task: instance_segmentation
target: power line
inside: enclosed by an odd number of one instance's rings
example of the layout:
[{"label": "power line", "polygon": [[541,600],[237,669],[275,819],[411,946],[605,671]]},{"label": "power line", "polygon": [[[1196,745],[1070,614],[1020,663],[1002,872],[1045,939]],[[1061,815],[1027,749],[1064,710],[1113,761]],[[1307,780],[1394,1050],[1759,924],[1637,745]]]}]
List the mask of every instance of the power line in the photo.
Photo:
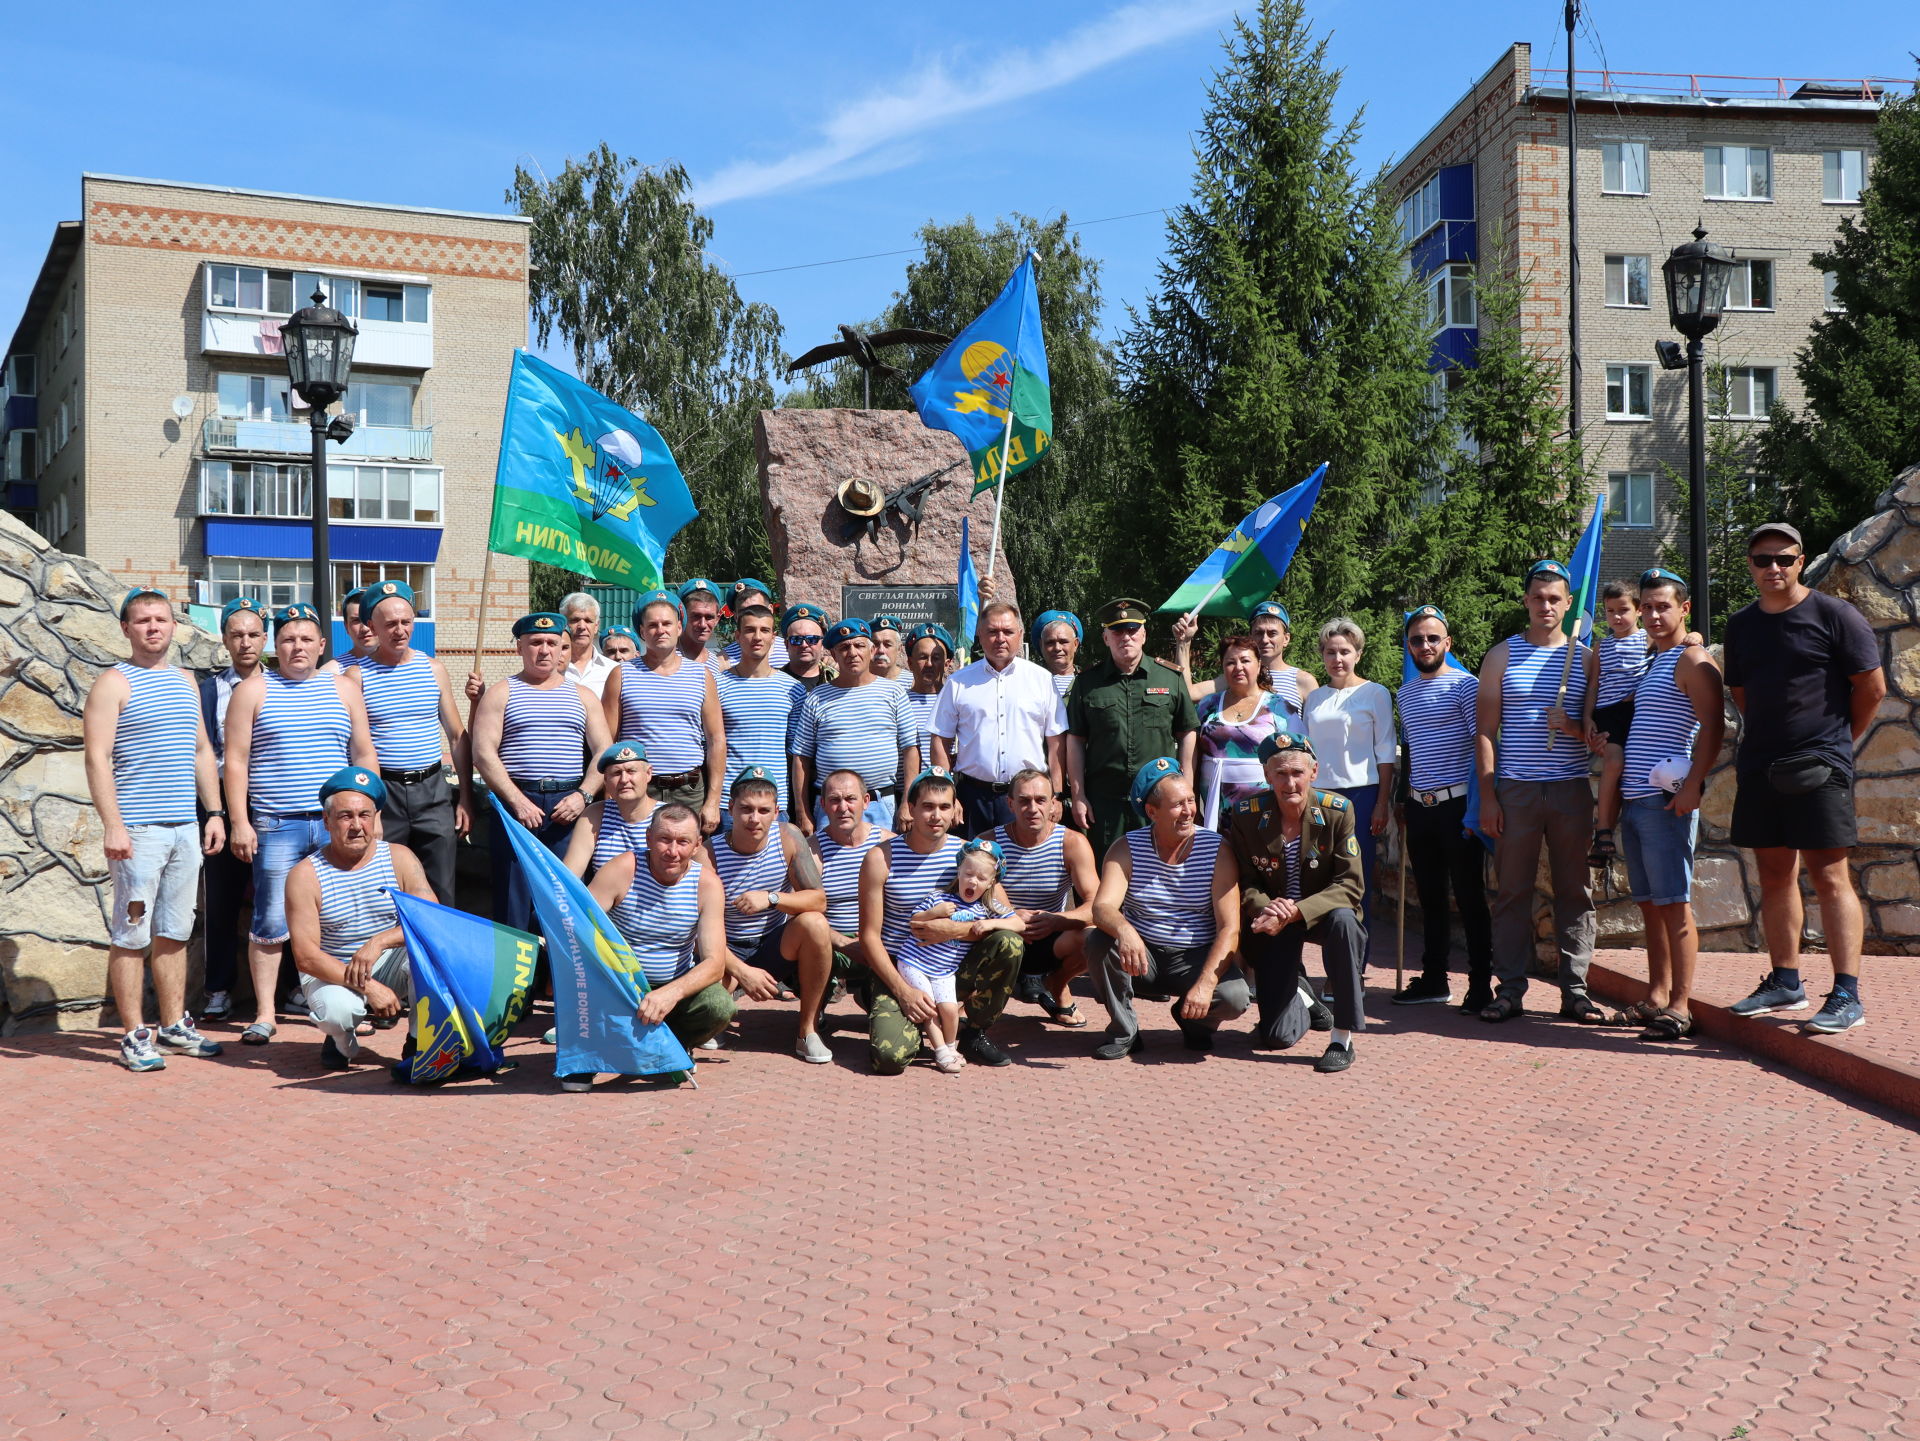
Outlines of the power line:
[{"label": "power line", "polygon": [[[916,247],[827,260],[775,267],[746,272],[733,272],[733,279],[841,264],[920,253]],[[1150,215],[1164,214],[1173,207],[1160,207],[1120,215],[1098,218],[1077,223],[1076,228],[1084,229],[1091,226]]]}]

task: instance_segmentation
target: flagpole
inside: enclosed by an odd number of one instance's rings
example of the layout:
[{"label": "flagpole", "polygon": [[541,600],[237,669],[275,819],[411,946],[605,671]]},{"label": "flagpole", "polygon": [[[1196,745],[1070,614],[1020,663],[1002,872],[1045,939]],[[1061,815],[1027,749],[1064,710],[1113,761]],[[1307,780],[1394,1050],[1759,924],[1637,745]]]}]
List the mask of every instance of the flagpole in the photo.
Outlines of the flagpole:
[{"label": "flagpole", "polygon": [[1224,587],[1226,578],[1224,574],[1222,578],[1213,585],[1187,615],[1184,619],[1191,621],[1198,617],[1206,604]]},{"label": "flagpole", "polygon": [[[1556,707],[1564,712],[1565,701],[1570,682],[1571,667],[1578,644],[1578,621],[1568,634],[1567,651],[1557,694]],[[1555,729],[1550,731],[1546,748],[1550,753],[1553,749],[1560,731]]]},{"label": "flagpole", "polygon": [[1007,478],[1010,442],[1014,409],[1010,383],[1007,404],[1007,416],[1000,449],[1000,470],[996,491],[992,534],[986,578],[990,582],[993,577],[1000,535],[1001,519],[1005,483]]},{"label": "flagpole", "polygon": [[[471,669],[474,674],[479,675],[494,553],[489,542],[485,553],[474,644],[474,655]],[[471,728],[473,713],[478,703],[477,697],[470,705],[468,723]]]}]

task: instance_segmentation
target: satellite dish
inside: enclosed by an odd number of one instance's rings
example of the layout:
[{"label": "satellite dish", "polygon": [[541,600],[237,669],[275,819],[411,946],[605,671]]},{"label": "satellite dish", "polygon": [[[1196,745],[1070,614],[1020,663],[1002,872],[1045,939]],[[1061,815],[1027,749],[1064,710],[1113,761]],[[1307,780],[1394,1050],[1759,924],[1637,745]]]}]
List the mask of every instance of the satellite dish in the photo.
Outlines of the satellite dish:
[{"label": "satellite dish", "polygon": [[171,403],[171,410],[174,416],[181,420],[185,420],[192,414],[195,407],[195,403],[192,397],[185,394],[175,396]]}]

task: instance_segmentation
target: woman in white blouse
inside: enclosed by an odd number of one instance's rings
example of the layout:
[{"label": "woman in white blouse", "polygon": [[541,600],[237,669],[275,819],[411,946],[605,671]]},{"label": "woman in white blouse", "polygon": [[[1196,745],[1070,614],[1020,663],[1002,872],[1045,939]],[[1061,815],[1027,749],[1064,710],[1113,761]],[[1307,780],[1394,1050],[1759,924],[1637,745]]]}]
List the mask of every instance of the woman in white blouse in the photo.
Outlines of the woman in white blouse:
[{"label": "woman in white blouse", "polygon": [[1351,802],[1355,813],[1355,835],[1360,838],[1365,884],[1362,921],[1369,921],[1374,888],[1375,847],[1371,838],[1384,832],[1389,824],[1397,747],[1392,696],[1382,685],[1362,678],[1356,670],[1364,647],[1364,633],[1352,620],[1342,617],[1330,621],[1318,632],[1321,655],[1328,682],[1310,692],[1305,705],[1306,728],[1319,762],[1318,787],[1338,792]]}]

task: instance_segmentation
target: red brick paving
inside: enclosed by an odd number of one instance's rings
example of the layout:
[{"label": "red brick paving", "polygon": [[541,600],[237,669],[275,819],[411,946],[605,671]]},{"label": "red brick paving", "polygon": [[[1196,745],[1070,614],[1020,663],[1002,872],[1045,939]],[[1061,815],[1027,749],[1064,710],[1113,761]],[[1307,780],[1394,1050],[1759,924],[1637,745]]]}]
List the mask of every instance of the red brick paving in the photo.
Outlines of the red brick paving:
[{"label": "red brick paving", "polygon": [[1713,1042],[1664,1047],[1540,1018],[1494,1028],[1437,1008],[1391,1011],[1376,989],[1378,1024],[1345,1076],[1314,1075],[1317,1036],[1287,1057],[1252,1057],[1241,1029],[1204,1060],[1185,1053],[1156,1005],[1144,1059],[1097,1063],[1090,1034],[1044,1029],[1024,1013],[1001,1028],[1021,1063],[1008,1070],[871,1078],[851,1037],[834,1038],[841,1065],[809,1068],[791,1058],[788,1008],[755,1008],[694,1093],[612,1084],[583,1097],[553,1088],[550,1051],[527,1040],[508,1079],[423,1092],[315,1070],[313,1032],[292,1026],[275,1045],[135,1077],[114,1066],[108,1037],[70,1036],[0,1042],[18,1141],[0,1196],[10,1235],[0,1285],[0,1437],[523,1441],[532,1438],[1006,1441],[1271,1436],[1357,1441],[1920,1439],[1920,1290],[1910,1248],[1920,1229],[1920,1137],[1912,1124]]}]

